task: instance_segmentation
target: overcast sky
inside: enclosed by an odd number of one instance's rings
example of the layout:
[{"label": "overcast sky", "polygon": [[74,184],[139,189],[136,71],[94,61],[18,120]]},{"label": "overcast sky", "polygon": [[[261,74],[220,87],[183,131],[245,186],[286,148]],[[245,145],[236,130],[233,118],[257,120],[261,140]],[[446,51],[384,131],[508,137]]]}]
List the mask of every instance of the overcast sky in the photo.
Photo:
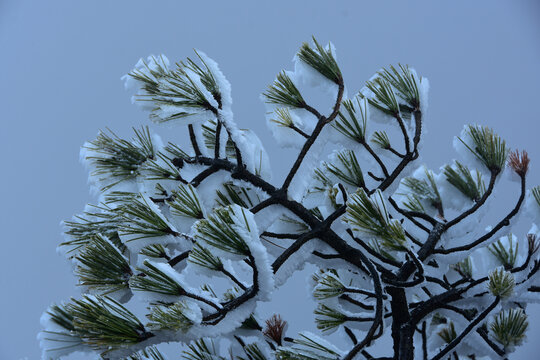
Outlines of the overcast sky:
[{"label": "overcast sky", "polygon": [[[144,55],[164,53],[174,62],[191,55],[193,48],[201,49],[216,60],[232,84],[236,120],[243,127],[250,127],[258,133],[273,161],[275,175],[282,175],[292,154],[276,147],[266,128],[260,94],[282,68],[292,68],[291,59],[301,43],[314,35],[322,42],[333,41],[350,94],[354,92],[380,67],[401,62],[414,66],[420,74],[429,78],[431,86],[424,159],[427,164],[436,168],[455,157],[451,144],[465,123],[488,124],[507,139],[511,146],[527,149],[533,161],[529,184],[540,184],[539,110],[540,84],[540,7],[538,1],[372,1],[74,1],[50,1],[0,0],[0,102],[1,190],[0,307],[0,359],[38,359],[40,353],[35,338],[39,328],[39,316],[48,305],[78,294],[69,264],[54,251],[61,239],[59,222],[82,210],[85,203],[91,202],[84,170],[78,161],[79,148],[85,140],[94,138],[98,130],[108,127],[122,135],[129,134],[131,127],[148,123],[147,115],[132,105],[119,79]],[[536,359],[540,345],[539,310],[534,308],[528,343],[510,359]],[[512,188],[502,195],[513,201],[517,189]]]}]

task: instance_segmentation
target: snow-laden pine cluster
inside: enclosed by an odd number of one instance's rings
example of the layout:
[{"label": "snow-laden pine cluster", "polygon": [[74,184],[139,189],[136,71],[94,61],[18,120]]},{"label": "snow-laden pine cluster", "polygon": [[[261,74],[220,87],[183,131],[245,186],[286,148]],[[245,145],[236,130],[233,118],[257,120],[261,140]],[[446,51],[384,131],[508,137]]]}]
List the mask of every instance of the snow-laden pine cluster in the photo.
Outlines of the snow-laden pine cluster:
[{"label": "snow-laden pine cluster", "polygon": [[[58,250],[71,261],[83,293],[80,297],[50,307],[42,317],[43,331],[39,334],[44,358],[59,358],[78,351],[95,352],[108,359],[164,359],[157,345],[167,342],[183,343],[183,360],[233,359],[266,360],[275,359],[320,360],[371,358],[370,346],[387,331],[395,344],[385,357],[399,359],[480,358],[503,358],[524,340],[527,328],[526,304],[539,300],[537,223],[540,217],[540,188],[526,188],[529,160],[526,152],[510,151],[505,141],[487,127],[468,125],[454,142],[459,159],[432,171],[419,162],[429,82],[405,64],[380,70],[355,94],[349,96],[331,44],[325,47],[315,41],[303,44],[294,58],[293,71],[282,71],[263,94],[268,126],[278,144],[288,147],[295,161],[281,185],[270,184],[270,162],[259,138],[250,130],[239,129],[233,118],[231,86],[215,62],[199,50],[194,58],[172,65],[164,55],[139,60],[134,69],[123,77],[126,89],[134,91],[133,102],[150,112],[152,121],[185,127],[190,139],[189,147],[166,143],[146,127],[134,130],[134,137],[127,141],[106,130],[82,147],[81,160],[89,170],[91,186],[98,200],[65,224],[65,238]],[[270,299],[275,290],[308,262],[320,268],[308,281],[317,305],[313,317],[321,334],[290,334],[278,311],[269,319],[262,318],[257,305]],[[505,172],[520,185],[520,196],[497,223],[485,221],[496,185]],[[523,209],[534,222],[528,234],[511,233],[510,229]],[[352,342],[349,348],[338,349],[326,335],[337,331]],[[316,93],[332,102],[329,106],[317,107],[305,94]]]}]

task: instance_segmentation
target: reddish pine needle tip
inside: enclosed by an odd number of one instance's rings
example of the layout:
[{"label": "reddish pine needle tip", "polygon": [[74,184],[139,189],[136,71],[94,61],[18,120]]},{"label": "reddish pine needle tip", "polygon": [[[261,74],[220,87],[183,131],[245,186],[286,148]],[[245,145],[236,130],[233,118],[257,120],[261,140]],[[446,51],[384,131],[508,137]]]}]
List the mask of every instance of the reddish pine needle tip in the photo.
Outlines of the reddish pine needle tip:
[{"label": "reddish pine needle tip", "polygon": [[275,342],[280,346],[282,345],[283,334],[287,324],[287,322],[283,320],[279,314],[274,314],[272,317],[266,320],[266,326],[263,332],[264,335]]},{"label": "reddish pine needle tip", "polygon": [[537,237],[535,234],[529,233],[528,235],[527,233],[528,247],[528,252],[531,254],[533,254],[537,252],[540,247],[540,243],[537,241]]},{"label": "reddish pine needle tip", "polygon": [[508,164],[518,175],[523,176],[527,173],[529,165],[530,160],[526,151],[519,152],[518,150],[513,150],[509,155]]}]

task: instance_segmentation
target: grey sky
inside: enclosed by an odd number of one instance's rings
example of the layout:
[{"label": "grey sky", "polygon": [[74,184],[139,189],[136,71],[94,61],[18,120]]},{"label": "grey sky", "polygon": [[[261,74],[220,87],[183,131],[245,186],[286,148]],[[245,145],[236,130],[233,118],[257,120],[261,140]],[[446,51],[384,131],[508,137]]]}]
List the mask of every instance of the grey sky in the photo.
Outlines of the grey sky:
[{"label": "grey sky", "polygon": [[[282,68],[290,68],[293,55],[302,42],[314,35],[322,42],[334,41],[349,91],[353,94],[379,67],[400,62],[410,64],[431,81],[430,108],[426,118],[428,131],[424,147],[424,162],[435,168],[455,157],[451,143],[465,123],[489,124],[505,137],[511,145],[527,149],[533,161],[529,184],[540,184],[539,110],[540,80],[540,7],[538,1],[339,1],[199,1],[4,1],[0,2],[0,144],[2,148],[1,209],[2,247],[0,253],[0,359],[40,358],[36,336],[42,311],[50,304],[77,294],[69,263],[55,253],[55,247],[61,239],[59,222],[81,211],[85,203],[90,202],[85,172],[78,162],[79,147],[103,128],[109,127],[121,135],[128,135],[132,126],[148,123],[147,116],[132,105],[119,79],[140,57],[163,52],[173,61],[192,55],[192,48],[201,49],[216,60],[232,84],[236,120],[243,127],[250,127],[259,134],[273,160],[275,175],[282,175],[292,154],[277,147],[268,134],[259,95]],[[512,359],[535,359],[540,346],[539,310],[535,308],[527,343]],[[513,202],[516,189],[505,195]]]}]

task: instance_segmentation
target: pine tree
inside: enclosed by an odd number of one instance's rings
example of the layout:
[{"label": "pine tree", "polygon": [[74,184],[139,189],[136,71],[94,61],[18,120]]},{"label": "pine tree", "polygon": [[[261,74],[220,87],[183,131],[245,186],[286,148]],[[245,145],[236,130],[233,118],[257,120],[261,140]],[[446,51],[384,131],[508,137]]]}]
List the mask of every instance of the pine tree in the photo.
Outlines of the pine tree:
[{"label": "pine tree", "polygon": [[[428,81],[409,66],[400,64],[380,70],[355,94],[349,98],[332,43],[325,46],[314,40],[303,44],[294,59],[295,71],[281,71],[263,94],[269,127],[279,144],[289,146],[294,162],[282,183],[271,182],[268,156],[254,132],[237,127],[232,115],[231,87],[216,63],[202,52],[172,65],[164,55],[142,58],[124,79],[127,89],[135,89],[134,101],[150,113],[152,121],[186,128],[190,144],[166,144],[146,126],[135,130],[133,139],[123,139],[107,130],[82,147],[82,160],[90,169],[91,184],[100,195],[96,203],[64,224],[66,239],[59,248],[72,262],[84,295],[50,307],[42,317],[43,329],[39,336],[45,359],[58,358],[77,351],[93,351],[105,359],[165,359],[158,346],[164,342],[179,342],[178,358],[193,360],[228,359],[262,360],[279,359],[303,360],[376,359],[370,348],[387,330],[394,344],[380,359],[448,359],[505,358],[525,339],[528,326],[526,304],[540,299],[538,228],[534,224],[528,233],[509,232],[519,213],[526,212],[534,222],[540,220],[540,187],[527,188],[528,154],[511,148],[492,129],[478,125],[467,125],[454,143],[461,158],[432,171],[421,164],[420,151],[427,107]],[[287,321],[278,314],[263,319],[257,305],[270,300],[271,294],[307,262],[319,268],[309,279],[317,306],[313,317],[320,333],[287,333]],[[504,172],[519,181],[517,199],[496,223],[488,223],[483,217]],[[303,95],[310,88],[336,100],[330,109],[320,109]],[[350,341],[348,348],[333,345],[333,331]],[[145,304],[146,318],[138,313],[136,302]]]}]

